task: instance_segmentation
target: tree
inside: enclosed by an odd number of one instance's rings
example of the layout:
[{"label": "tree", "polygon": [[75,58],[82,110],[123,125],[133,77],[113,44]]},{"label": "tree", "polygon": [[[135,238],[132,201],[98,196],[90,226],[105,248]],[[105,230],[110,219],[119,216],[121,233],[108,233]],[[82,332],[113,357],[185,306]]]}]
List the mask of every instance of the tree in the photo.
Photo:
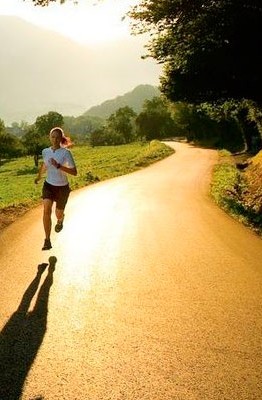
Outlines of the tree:
[{"label": "tree", "polygon": [[90,143],[92,146],[111,145],[119,145],[127,143],[134,141],[136,137],[135,126],[135,120],[136,114],[131,107],[126,106],[118,109],[115,113],[111,114],[109,118],[106,120],[105,125],[91,132],[90,137]]},{"label": "tree", "polygon": [[21,156],[23,151],[21,143],[19,139],[14,135],[8,132],[3,120],[0,119],[0,166],[1,164],[1,160],[4,159]]},{"label": "tree", "polygon": [[90,137],[90,145],[94,147],[95,146],[103,146],[107,144],[107,133],[104,126],[100,128],[95,130],[91,132]]},{"label": "tree", "polygon": [[60,114],[54,111],[53,111],[48,112],[48,113],[38,117],[37,118],[35,122],[35,128],[39,133],[41,135],[48,135],[50,131],[53,127],[62,127],[63,125],[63,116]]},{"label": "tree", "polygon": [[136,114],[131,107],[127,106],[120,108],[107,119],[107,128],[112,136],[122,137],[122,143],[129,143],[134,140],[134,135],[135,137],[134,130],[135,129],[134,120]]},{"label": "tree", "polygon": [[237,113],[233,119],[232,112],[227,114],[224,108],[210,107],[212,106],[206,103],[199,106],[181,102],[172,104],[172,115],[176,127],[175,130],[177,136],[184,136],[188,140],[208,147],[223,148],[233,152],[243,150],[244,146],[244,141],[242,129],[240,128],[237,116]]},{"label": "tree", "polygon": [[262,102],[262,60],[260,56],[260,51],[262,43],[262,9],[260,0],[161,0],[142,0],[128,15],[134,20],[133,27],[135,33],[150,32],[153,38],[148,45],[149,56],[164,64],[164,71],[161,80],[161,89],[172,101],[183,101],[197,103],[216,101],[222,101],[233,98],[239,100],[245,98],[260,103]]},{"label": "tree", "polygon": [[5,125],[3,120],[1,118],[0,121],[0,134],[2,134],[5,130]]},{"label": "tree", "polygon": [[144,104],[143,109],[136,119],[137,133],[142,138],[146,138],[146,140],[150,140],[158,138],[163,138],[173,136],[174,130],[175,125],[170,112],[168,102],[162,97],[156,97],[151,100],[146,100]]},{"label": "tree", "polygon": [[22,139],[22,142],[26,150],[27,155],[32,155],[34,158],[34,163],[37,168],[38,165],[39,157],[41,153],[42,149],[48,146],[48,141],[47,137],[40,134],[36,129],[34,125],[30,127],[29,127]]},{"label": "tree", "polygon": [[38,166],[39,157],[43,148],[47,147],[49,143],[48,135],[50,131],[53,127],[57,126],[61,127],[63,124],[63,116],[56,112],[52,111],[48,113],[38,117],[37,118],[34,125],[28,128],[27,132],[25,134],[22,139],[24,145],[27,151],[27,155],[33,155],[34,159],[35,166]]}]

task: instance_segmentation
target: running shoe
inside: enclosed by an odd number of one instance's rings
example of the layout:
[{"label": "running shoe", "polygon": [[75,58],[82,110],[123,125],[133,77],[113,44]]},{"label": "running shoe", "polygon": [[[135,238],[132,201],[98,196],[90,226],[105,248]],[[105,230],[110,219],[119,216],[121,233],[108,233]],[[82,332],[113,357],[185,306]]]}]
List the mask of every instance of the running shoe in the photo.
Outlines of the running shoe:
[{"label": "running shoe", "polygon": [[42,250],[50,250],[52,247],[50,239],[45,239],[44,244],[42,248]]},{"label": "running shoe", "polygon": [[55,226],[55,232],[59,233],[63,228],[63,221],[57,221],[57,224]]}]

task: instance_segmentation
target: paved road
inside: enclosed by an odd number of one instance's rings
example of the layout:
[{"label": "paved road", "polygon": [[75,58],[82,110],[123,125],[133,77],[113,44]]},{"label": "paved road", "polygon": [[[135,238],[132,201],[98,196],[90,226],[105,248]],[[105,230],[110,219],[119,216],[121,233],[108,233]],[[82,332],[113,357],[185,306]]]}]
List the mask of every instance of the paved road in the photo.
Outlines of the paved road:
[{"label": "paved road", "polygon": [[41,221],[42,209],[38,207],[5,230],[0,236],[0,279],[1,283],[0,316],[1,341],[0,345],[0,399],[47,400],[245,400],[262,400],[262,240],[228,216],[214,205],[208,195],[208,185],[212,166],[217,159],[214,151],[190,147],[186,144],[174,143],[176,154],[146,169],[72,193],[67,210],[64,231],[53,235],[53,249],[47,253],[41,251],[43,237]]}]

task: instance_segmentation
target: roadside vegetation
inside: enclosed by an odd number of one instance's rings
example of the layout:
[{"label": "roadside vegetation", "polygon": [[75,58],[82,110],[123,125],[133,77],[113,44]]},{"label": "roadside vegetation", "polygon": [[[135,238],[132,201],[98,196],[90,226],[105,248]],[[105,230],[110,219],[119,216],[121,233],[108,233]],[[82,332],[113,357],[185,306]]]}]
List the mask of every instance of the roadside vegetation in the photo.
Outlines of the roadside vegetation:
[{"label": "roadside vegetation", "polygon": [[253,230],[260,235],[262,235],[262,151],[258,152],[255,156],[248,157],[246,153],[240,156],[233,155],[227,151],[220,151],[219,156],[219,163],[214,167],[213,176],[211,187],[211,194],[218,205],[235,218]]}]

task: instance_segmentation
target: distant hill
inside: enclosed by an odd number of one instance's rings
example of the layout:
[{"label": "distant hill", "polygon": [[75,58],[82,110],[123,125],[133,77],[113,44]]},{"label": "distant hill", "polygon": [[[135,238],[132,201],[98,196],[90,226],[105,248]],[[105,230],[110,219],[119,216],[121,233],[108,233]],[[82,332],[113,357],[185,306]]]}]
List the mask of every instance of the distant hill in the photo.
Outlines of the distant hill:
[{"label": "distant hill", "polygon": [[160,68],[153,61],[141,60],[141,56],[144,52],[142,40],[133,37],[105,44],[98,44],[94,47],[81,45],[57,33],[39,27],[16,17],[6,16],[0,16],[0,42],[1,46],[0,69],[0,117],[6,124],[23,121],[34,122],[36,117],[50,111],[56,111],[64,115],[79,116],[89,108],[117,95],[128,91],[142,83],[157,84]]},{"label": "distant hill", "polygon": [[82,115],[89,116],[94,116],[103,118],[107,118],[118,109],[122,107],[129,106],[137,113],[141,112],[144,101],[152,99],[152,98],[160,95],[160,92],[158,88],[154,86],[146,84],[141,84],[136,87],[131,91],[123,95],[117,97],[113,99],[105,101],[101,104],[97,106],[92,107],[86,112]]}]

